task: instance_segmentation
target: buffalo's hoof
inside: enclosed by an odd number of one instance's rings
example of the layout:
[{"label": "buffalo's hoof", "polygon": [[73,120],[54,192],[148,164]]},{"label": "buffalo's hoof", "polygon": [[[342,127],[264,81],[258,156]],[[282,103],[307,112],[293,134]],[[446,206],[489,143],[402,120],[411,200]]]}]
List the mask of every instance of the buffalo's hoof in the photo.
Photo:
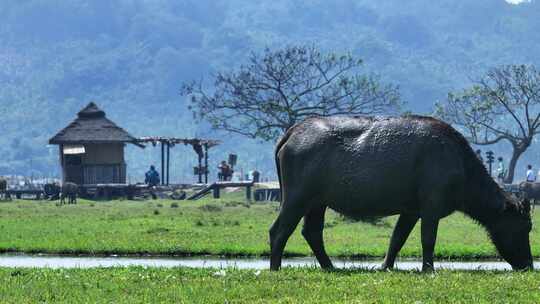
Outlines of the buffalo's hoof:
[{"label": "buffalo's hoof", "polygon": [[434,266],[432,265],[423,265],[422,270],[422,272],[427,273],[431,273],[435,272]]},{"label": "buffalo's hoof", "polygon": [[334,266],[332,265],[324,265],[326,266],[321,266],[322,270],[325,271],[330,272],[335,270]]},{"label": "buffalo's hoof", "polygon": [[390,271],[392,271],[394,269],[394,265],[393,263],[389,263],[385,261],[381,266],[381,270]]}]

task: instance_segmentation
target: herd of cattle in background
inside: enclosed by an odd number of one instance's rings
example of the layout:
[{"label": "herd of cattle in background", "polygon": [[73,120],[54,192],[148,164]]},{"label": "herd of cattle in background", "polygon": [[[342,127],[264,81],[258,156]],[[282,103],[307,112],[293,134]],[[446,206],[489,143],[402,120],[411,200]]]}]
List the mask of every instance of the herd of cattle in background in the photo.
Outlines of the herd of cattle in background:
[{"label": "herd of cattle in background", "polygon": [[212,194],[214,198],[220,198],[220,189],[231,188],[239,189],[243,188],[246,192],[246,199],[250,202],[252,198],[256,201],[280,201],[280,189],[276,182],[257,183],[253,180],[236,182],[232,181],[221,181],[208,184],[187,184],[153,185],[140,183],[134,184],[118,184],[78,185],[72,182],[66,182],[62,184],[57,180],[49,180],[45,183],[27,180],[21,181],[19,176],[10,179],[0,176],[0,200],[25,199],[48,200],[60,200],[60,204],[64,204],[67,198],[69,204],[75,204],[78,197],[93,200],[110,200],[120,198],[131,200],[166,198],[174,200],[197,200],[207,195]]},{"label": "herd of cattle in background", "polygon": [[[4,177],[0,177],[0,200],[11,200],[13,196],[19,198],[23,198],[24,194],[34,196],[38,199],[56,200],[60,199],[60,203],[64,205],[66,197],[68,200],[68,204],[76,204],[77,197],[80,196],[81,189],[74,183],[69,182],[62,185],[57,181],[54,181],[42,184],[38,183],[28,183],[23,186],[11,186],[7,179]],[[512,194],[519,198],[527,200],[531,203],[533,210],[535,205],[540,199],[540,183],[526,182],[525,181],[518,184],[503,184],[502,186],[503,190]],[[14,188],[17,190],[9,190]],[[153,194],[152,197],[156,198]]]},{"label": "herd of cattle in background", "polygon": [[25,189],[10,190],[8,187],[8,181],[6,178],[0,177],[0,200],[11,200],[14,193],[19,199],[23,194],[35,195],[38,199],[42,198],[54,200],[59,198],[61,204],[65,204],[66,197],[68,200],[68,204],[76,204],[79,188],[76,184],[69,182],[60,185],[56,182],[40,185],[32,184]]}]

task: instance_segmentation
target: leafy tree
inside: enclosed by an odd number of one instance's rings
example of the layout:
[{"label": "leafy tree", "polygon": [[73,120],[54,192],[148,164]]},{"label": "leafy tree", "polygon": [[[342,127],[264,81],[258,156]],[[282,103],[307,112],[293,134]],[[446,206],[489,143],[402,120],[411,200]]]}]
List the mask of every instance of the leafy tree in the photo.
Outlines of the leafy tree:
[{"label": "leafy tree", "polygon": [[294,124],[309,117],[337,115],[341,114],[352,115],[378,114],[397,110],[400,103],[398,88],[390,84],[382,84],[377,77],[357,74],[363,62],[349,54],[337,55],[332,53],[324,54],[312,46],[290,46],[276,50],[265,49],[262,55],[252,53],[247,64],[235,71],[219,72],[215,75],[214,92],[209,94],[203,87],[202,82],[191,82],[183,85],[182,94],[191,96],[191,108],[196,116],[210,122],[214,128],[230,131],[254,138],[269,140],[275,139]]},{"label": "leafy tree", "polygon": [[540,74],[534,66],[520,65],[506,65],[490,69],[485,76],[478,80],[474,86],[459,93],[450,93],[445,103],[436,103],[436,115],[464,131],[471,142],[478,145],[488,145],[497,143],[501,141],[506,141],[512,145],[512,155],[504,182],[509,183],[513,182],[515,166],[519,158],[531,145],[535,136],[540,133]]}]

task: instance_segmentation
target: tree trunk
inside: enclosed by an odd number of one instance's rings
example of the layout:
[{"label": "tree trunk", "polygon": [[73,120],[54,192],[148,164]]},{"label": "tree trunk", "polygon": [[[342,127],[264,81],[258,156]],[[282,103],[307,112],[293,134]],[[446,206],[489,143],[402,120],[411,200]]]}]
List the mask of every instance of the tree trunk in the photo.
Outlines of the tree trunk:
[{"label": "tree trunk", "polygon": [[518,160],[521,155],[523,154],[526,149],[524,149],[520,147],[513,147],[512,157],[511,158],[508,167],[508,172],[505,178],[504,179],[504,183],[505,183],[509,184],[513,182],[515,172],[515,168]]}]

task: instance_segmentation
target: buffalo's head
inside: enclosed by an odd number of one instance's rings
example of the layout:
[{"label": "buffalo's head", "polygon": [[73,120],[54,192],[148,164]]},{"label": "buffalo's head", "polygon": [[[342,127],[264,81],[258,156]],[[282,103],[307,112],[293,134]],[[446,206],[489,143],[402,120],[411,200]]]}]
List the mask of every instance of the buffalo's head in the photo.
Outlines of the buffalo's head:
[{"label": "buffalo's head", "polygon": [[501,255],[515,270],[532,269],[533,265],[529,239],[529,233],[532,228],[532,224],[530,214],[530,204],[528,200],[517,201],[511,198],[507,198],[504,208],[498,215],[497,219],[489,229],[491,237],[497,249]]}]

